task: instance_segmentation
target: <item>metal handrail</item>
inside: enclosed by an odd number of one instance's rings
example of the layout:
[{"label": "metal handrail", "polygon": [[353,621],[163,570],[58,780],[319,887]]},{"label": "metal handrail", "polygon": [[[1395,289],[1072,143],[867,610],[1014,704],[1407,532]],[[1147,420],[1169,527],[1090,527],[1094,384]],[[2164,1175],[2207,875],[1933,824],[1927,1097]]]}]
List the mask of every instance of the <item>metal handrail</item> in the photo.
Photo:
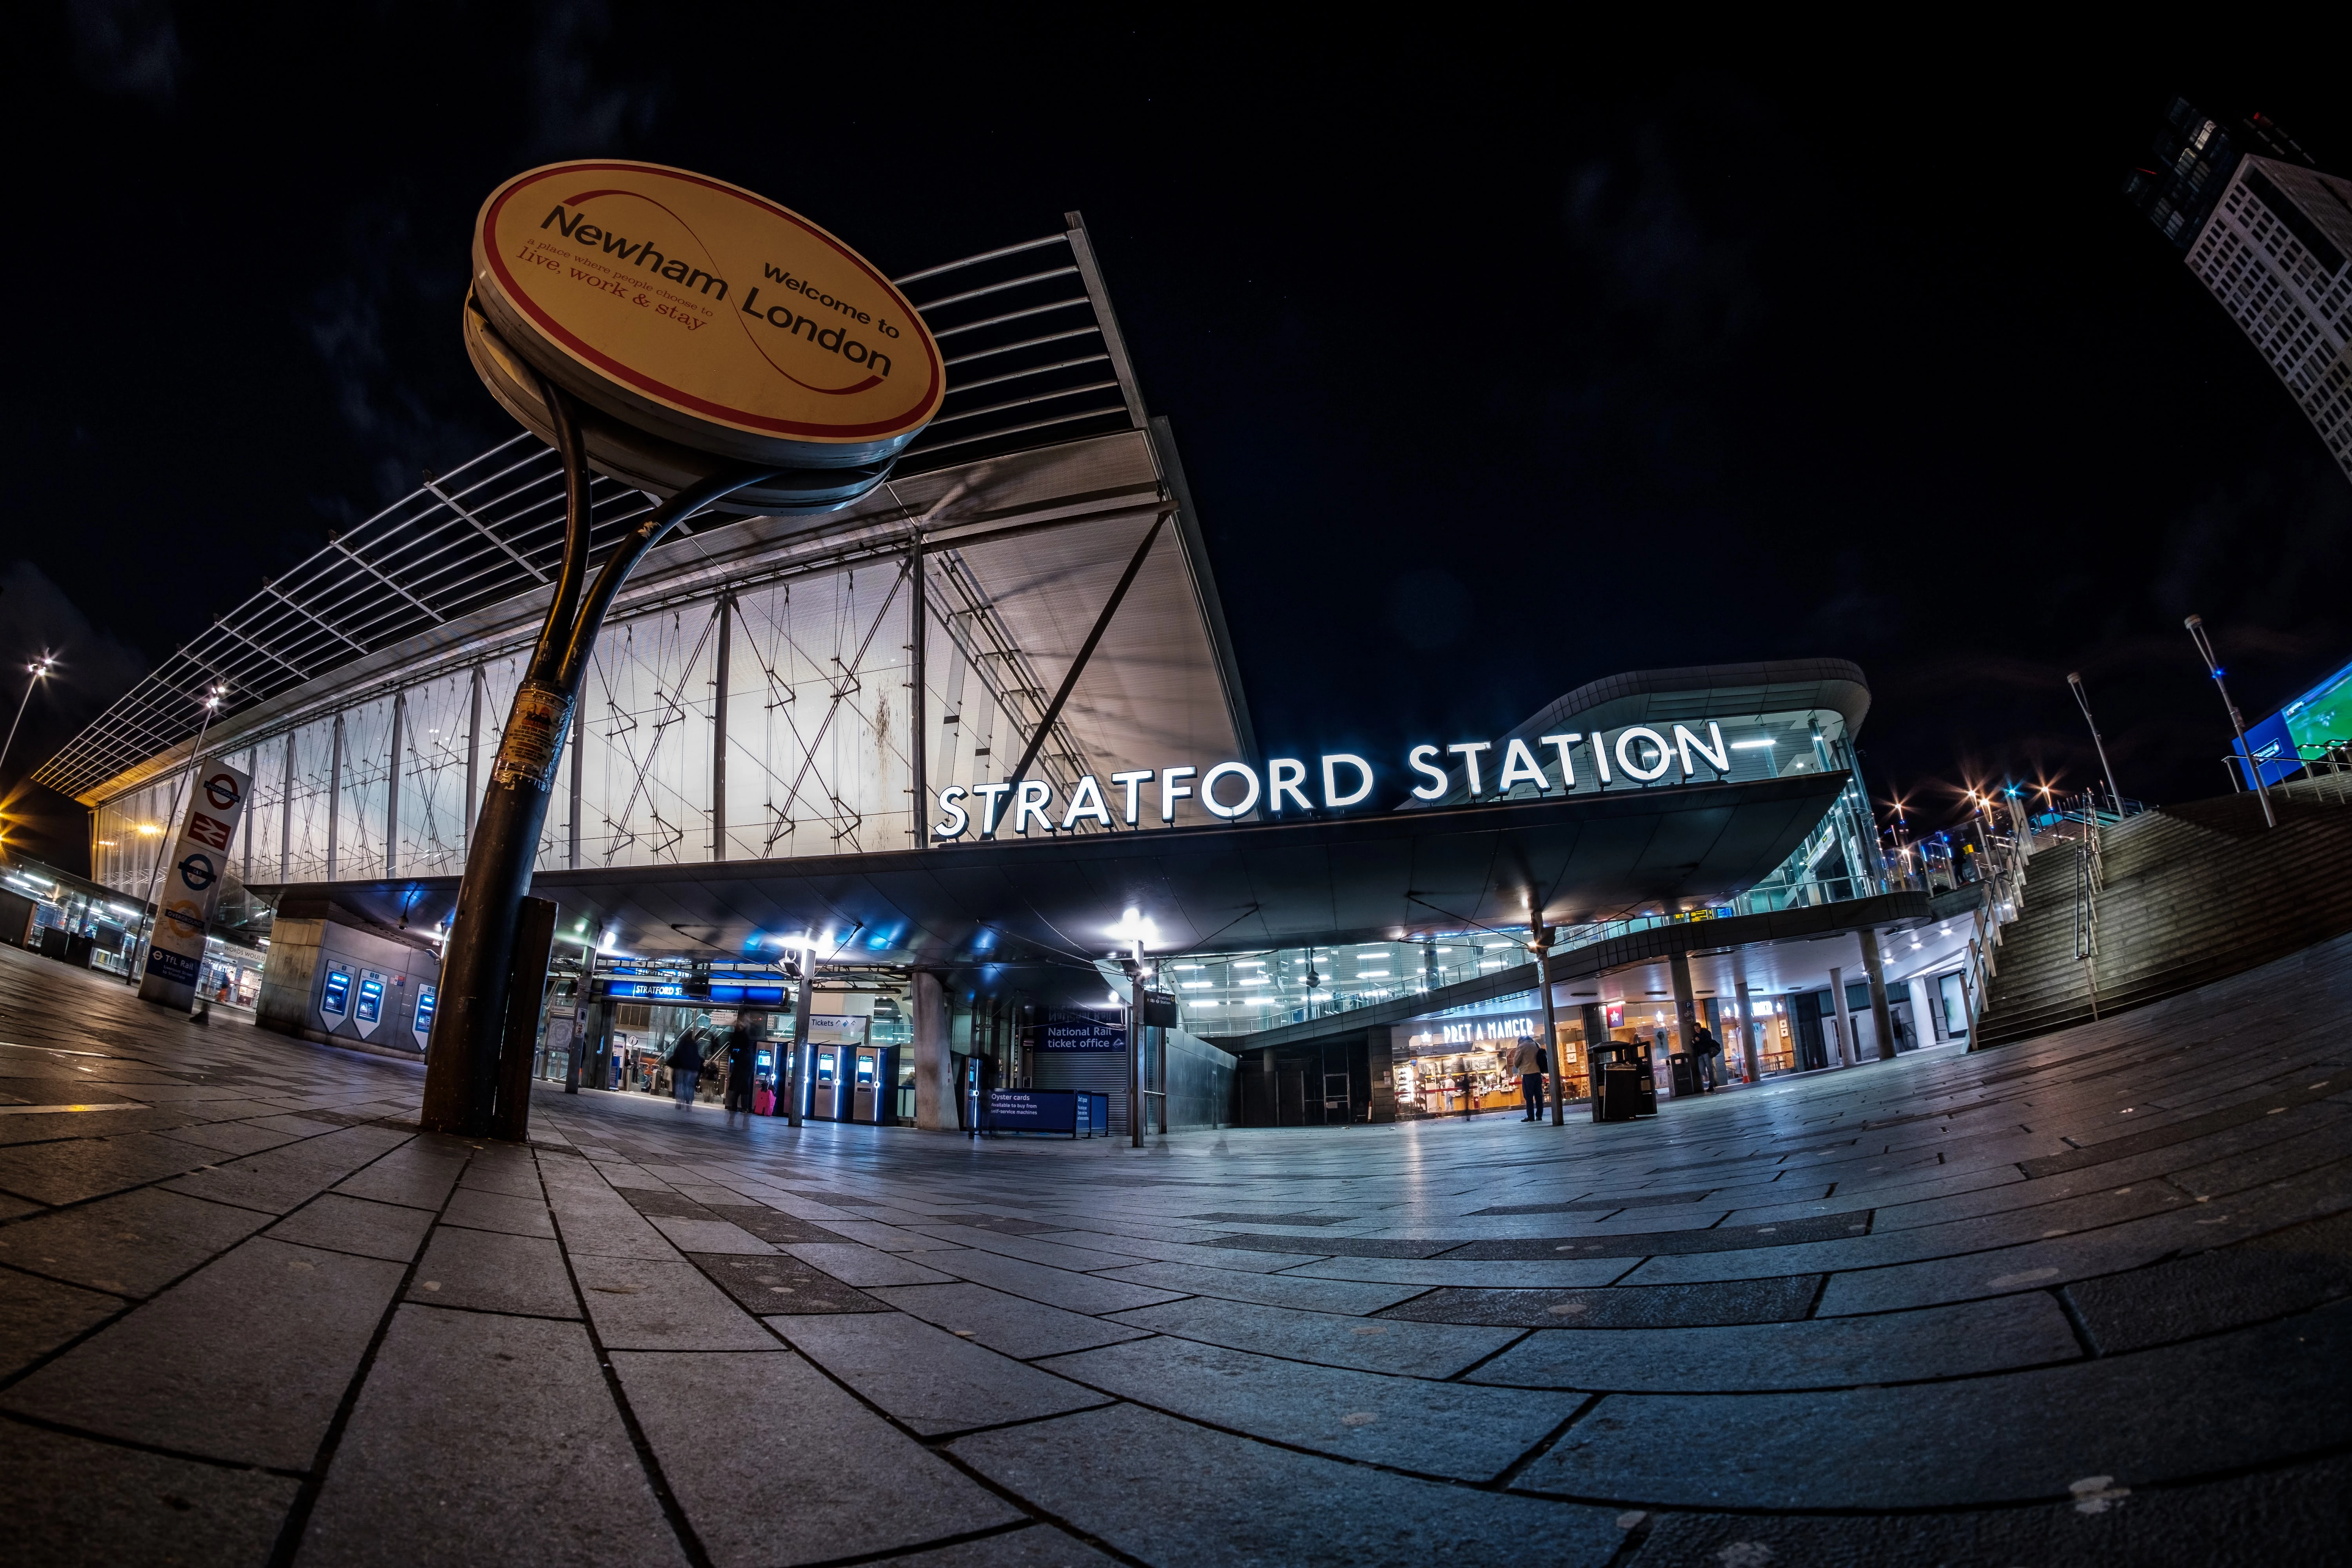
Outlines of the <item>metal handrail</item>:
[{"label": "metal handrail", "polygon": [[[2352,804],[2352,740],[2334,739],[2295,744],[2294,752],[2301,777],[2317,784],[2340,804]],[[2257,760],[2236,752],[2225,754],[2222,759],[2235,793],[2244,793],[2247,787],[2244,781],[2257,766],[2266,771],[2276,765],[2281,759],[2277,752]],[[2281,785],[2292,781],[2291,774],[2276,780]]]},{"label": "metal handrail", "polygon": [[2099,1016],[2095,969],[2097,952],[2097,897],[2103,888],[2104,873],[2100,825],[2095,813],[2089,815],[2085,835],[2077,845],[2075,858],[2075,906],[2074,938],[2076,961],[2083,965],[2095,1022]]}]

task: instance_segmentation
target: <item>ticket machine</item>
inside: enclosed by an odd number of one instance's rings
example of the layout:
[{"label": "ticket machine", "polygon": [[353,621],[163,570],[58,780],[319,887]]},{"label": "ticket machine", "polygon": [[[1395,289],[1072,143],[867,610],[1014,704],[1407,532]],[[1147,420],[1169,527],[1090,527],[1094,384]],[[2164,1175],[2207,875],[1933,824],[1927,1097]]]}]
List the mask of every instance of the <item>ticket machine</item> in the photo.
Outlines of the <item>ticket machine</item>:
[{"label": "ticket machine", "polygon": [[897,1115],[897,1047],[884,1045],[866,1045],[849,1048],[853,1077],[850,1119],[859,1122],[871,1123],[895,1121]]},{"label": "ticket machine", "polygon": [[813,1047],[812,1100],[809,1115],[821,1120],[846,1120],[851,1099],[844,1070],[844,1059],[853,1048],[836,1044],[820,1044]]}]

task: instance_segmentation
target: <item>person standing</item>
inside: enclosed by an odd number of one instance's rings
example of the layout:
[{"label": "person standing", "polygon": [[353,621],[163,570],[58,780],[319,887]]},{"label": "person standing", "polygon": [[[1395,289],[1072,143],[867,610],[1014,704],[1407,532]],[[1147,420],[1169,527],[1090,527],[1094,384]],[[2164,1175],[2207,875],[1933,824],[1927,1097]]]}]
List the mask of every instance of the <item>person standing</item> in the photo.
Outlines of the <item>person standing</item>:
[{"label": "person standing", "polygon": [[751,1028],[740,1017],[726,1035],[725,1056],[726,1071],[725,1109],[730,1113],[739,1110],[748,1113],[752,1110],[752,1073],[756,1049]]},{"label": "person standing", "polygon": [[1690,1047],[1700,1092],[1710,1092],[1720,1086],[1716,1064],[1724,1053],[1723,1044],[1709,1030],[1704,1022],[1699,1022]]},{"label": "person standing", "polygon": [[1458,1072],[1456,1078],[1460,1113],[1465,1119],[1474,1118],[1476,1110],[1475,1092],[1474,1077],[1465,1063]]},{"label": "person standing", "polygon": [[1542,1087],[1541,1052],[1530,1037],[1521,1036],[1515,1042],[1507,1059],[1507,1070],[1518,1078],[1524,1107],[1523,1121],[1536,1121],[1539,1120]]}]

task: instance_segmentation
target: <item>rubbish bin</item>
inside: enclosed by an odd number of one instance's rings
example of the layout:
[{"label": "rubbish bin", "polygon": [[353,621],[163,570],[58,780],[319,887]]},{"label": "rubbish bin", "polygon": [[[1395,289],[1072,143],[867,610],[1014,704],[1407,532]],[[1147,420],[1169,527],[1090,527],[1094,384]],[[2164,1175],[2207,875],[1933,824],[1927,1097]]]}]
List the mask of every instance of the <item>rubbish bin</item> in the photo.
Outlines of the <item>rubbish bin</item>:
[{"label": "rubbish bin", "polygon": [[1698,1094],[1701,1090],[1699,1080],[1693,1059],[1686,1052],[1670,1053],[1669,1058],[1673,1093],[1676,1098]]},{"label": "rubbish bin", "polygon": [[1588,1054],[1593,1081],[1592,1113],[1595,1121],[1631,1120],[1639,1115],[1655,1115],[1656,1110],[1654,1089],[1646,1047],[1639,1042],[1601,1042],[1592,1045]]}]

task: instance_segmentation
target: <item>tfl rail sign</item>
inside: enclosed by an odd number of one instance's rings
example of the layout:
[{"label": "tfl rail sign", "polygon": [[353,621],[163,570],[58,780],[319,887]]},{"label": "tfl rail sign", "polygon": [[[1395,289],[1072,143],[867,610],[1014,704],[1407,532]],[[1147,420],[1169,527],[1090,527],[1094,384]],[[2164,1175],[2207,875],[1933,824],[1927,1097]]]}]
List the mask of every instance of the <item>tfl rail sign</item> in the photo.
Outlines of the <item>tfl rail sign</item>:
[{"label": "tfl rail sign", "polygon": [[248,774],[217,762],[205,765],[163,877],[156,919],[139,992],[142,999],[184,1010],[192,1006],[205,953],[205,940],[227,865],[227,857],[251,784]]}]

